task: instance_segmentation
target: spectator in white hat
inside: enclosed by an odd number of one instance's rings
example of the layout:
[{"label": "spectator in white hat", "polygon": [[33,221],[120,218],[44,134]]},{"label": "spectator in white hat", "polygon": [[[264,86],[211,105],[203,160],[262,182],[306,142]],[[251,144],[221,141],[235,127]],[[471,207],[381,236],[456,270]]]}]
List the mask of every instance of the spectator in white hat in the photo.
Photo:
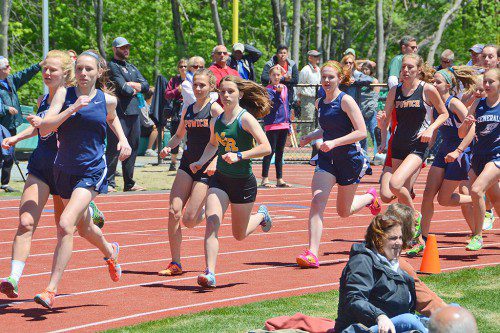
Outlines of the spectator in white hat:
[{"label": "spectator in white hat", "polygon": [[255,75],[254,63],[258,61],[262,55],[262,52],[253,46],[248,44],[235,43],[232,49],[233,51],[227,61],[227,65],[232,68],[238,71],[239,75],[243,78],[248,80],[255,81],[256,78]]}]

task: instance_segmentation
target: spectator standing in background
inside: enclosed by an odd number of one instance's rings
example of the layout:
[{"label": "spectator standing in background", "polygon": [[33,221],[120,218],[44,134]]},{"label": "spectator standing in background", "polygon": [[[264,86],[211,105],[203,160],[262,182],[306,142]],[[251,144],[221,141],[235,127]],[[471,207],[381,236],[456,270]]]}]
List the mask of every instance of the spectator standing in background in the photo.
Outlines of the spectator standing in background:
[{"label": "spectator standing in background", "polygon": [[218,45],[214,47],[211,54],[213,62],[209,69],[209,70],[213,72],[216,77],[217,81],[216,82],[217,86],[218,86],[222,78],[228,75],[232,75],[240,78],[238,71],[232,68],[227,65],[228,56],[229,54],[226,47],[223,45]]},{"label": "spectator standing in background", "polygon": [[443,51],[440,58],[440,65],[435,68],[436,70],[437,71],[448,68],[452,66],[453,66],[454,58],[454,52],[448,49],[447,49]]},{"label": "spectator standing in background", "polygon": [[[374,151],[374,155],[378,146],[375,131],[377,127],[377,123],[376,116],[378,108],[378,102],[380,87],[361,86],[360,101],[360,108],[364,118],[367,130],[367,135],[370,135],[373,143]],[[365,62],[361,67],[361,71],[365,76],[373,77],[374,72],[373,68],[369,62]],[[367,152],[367,138],[366,138],[360,142],[362,148]],[[372,83],[378,83],[377,79],[373,78]]]},{"label": "spectator standing in background", "polygon": [[[124,181],[124,191],[142,191],[146,189],[137,185],[133,179],[134,167],[138,149],[141,130],[140,125],[140,107],[145,103],[143,94],[149,92],[149,84],[136,67],[127,61],[130,53],[130,43],[123,37],[118,37],[112,42],[114,57],[109,63],[110,79],[114,84],[115,92],[118,102],[116,111],[125,135],[129,142],[132,149],[131,155],[126,160],[122,161],[122,169]],[[119,152],[117,150],[118,139],[108,125],[107,132],[107,141],[106,158],[108,165],[107,176],[109,184],[109,192],[116,192],[115,174],[118,161]]]},{"label": "spectator standing in background", "polygon": [[[168,83],[165,92],[165,99],[171,101],[172,113],[170,120],[170,133],[171,137],[175,134],[179,125],[183,102],[183,94],[182,83],[187,80],[188,66],[188,60],[183,58],[178,61],[177,66],[179,73],[171,78]],[[169,171],[176,171],[177,157],[179,151],[178,146],[171,150],[171,162]],[[192,92],[192,84],[191,86],[191,94]],[[204,66],[204,61],[202,66]]]},{"label": "spectator standing in background", "polygon": [[288,58],[288,48],[285,44],[278,47],[277,52],[265,65],[262,72],[261,77],[261,81],[263,85],[267,86],[270,81],[270,75],[269,73],[271,68],[278,64],[285,69],[286,74],[285,74],[280,82],[281,83],[286,84],[289,96],[289,105],[294,101],[294,86],[298,83],[299,77],[299,73],[298,68],[295,62]]},{"label": "spectator standing in background", "polygon": [[481,56],[484,46],[483,44],[474,44],[469,50],[471,58],[467,64],[469,66],[480,66],[482,65],[482,61]]},{"label": "spectator standing in background", "polygon": [[233,69],[238,71],[241,78],[253,81],[256,81],[254,63],[258,61],[262,55],[262,52],[256,48],[248,44],[236,43],[233,46],[233,53],[229,57],[227,61],[227,65]]},{"label": "spectator standing in background", "polygon": [[199,56],[194,56],[188,59],[187,66],[187,70],[186,75],[183,81],[182,80],[180,91],[182,95],[183,104],[181,109],[185,109],[196,101],[196,97],[194,96],[192,83],[194,74],[198,69],[204,68],[205,64],[205,60]]},{"label": "spectator standing in background", "polygon": [[[12,136],[16,134],[16,129],[22,122],[21,106],[18,98],[17,91],[21,87],[28,82],[40,71],[41,67],[39,63],[33,65],[23,70],[11,75],[11,67],[7,58],[0,56],[0,98],[1,102],[0,115],[0,125],[3,125],[9,132]],[[16,190],[9,186],[11,171],[14,162],[12,158],[4,161],[1,171],[1,189],[7,192],[15,192]]]},{"label": "spectator standing in background", "polygon": [[[296,87],[297,99],[299,101],[301,108],[301,120],[311,122],[307,124],[301,124],[301,132],[306,134],[312,132],[315,128],[314,122],[316,110],[315,106],[316,96],[316,92],[317,90],[315,86],[310,86],[306,87]],[[321,76],[320,69],[318,65],[321,53],[316,50],[311,50],[307,53],[308,57],[308,64],[299,72],[299,84],[304,84],[319,85],[321,81]]]},{"label": "spectator standing in background", "polygon": [[411,36],[404,36],[400,41],[401,54],[394,57],[391,61],[389,66],[388,83],[388,88],[390,89],[395,86],[399,83],[399,77],[402,65],[402,59],[404,55],[412,53],[417,53],[418,49],[418,46],[415,38]]}]

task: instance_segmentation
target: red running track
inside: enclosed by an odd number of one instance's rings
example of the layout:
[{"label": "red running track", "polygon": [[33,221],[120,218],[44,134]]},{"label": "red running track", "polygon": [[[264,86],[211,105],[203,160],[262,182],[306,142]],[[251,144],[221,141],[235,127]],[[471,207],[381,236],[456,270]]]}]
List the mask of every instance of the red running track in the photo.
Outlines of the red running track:
[{"label": "red running track", "polygon": [[[20,283],[20,298],[15,301],[0,298],[1,325],[13,331],[43,332],[50,331],[94,331],[214,308],[328,290],[338,287],[338,282],[352,243],[363,240],[364,232],[371,218],[367,208],[344,220],[335,215],[336,187],[332,192],[326,211],[320,258],[321,266],[319,270],[301,270],[294,264],[295,258],[307,245],[307,219],[311,195],[309,187],[313,169],[305,165],[286,165],[284,179],[297,186],[284,189],[259,189],[255,210],[261,202],[267,204],[274,219],[274,228],[268,233],[257,231],[241,243],[232,238],[228,213],[220,230],[220,252],[217,268],[217,289],[208,291],[202,290],[196,285],[196,276],[205,269],[203,246],[204,225],[183,230],[182,264],[187,273],[179,277],[161,277],[156,274],[170,262],[166,225],[169,193],[149,193],[99,196],[96,202],[108,218],[104,230],[107,240],[121,243],[120,261],[123,271],[122,280],[115,284],[110,280],[100,252],[80,237],[75,238],[75,251],[63,278],[53,312],[43,309],[32,301],[32,297],[43,290],[49,279],[52,255],[56,242],[53,214],[49,212],[43,215],[32,245],[32,251]],[[482,267],[500,264],[500,228],[485,232],[485,248],[477,253],[466,252],[465,248],[468,229],[458,207],[443,207],[437,205],[431,229],[437,234],[442,269],[446,271],[470,267]],[[7,276],[10,272],[11,243],[17,227],[18,200],[0,200],[0,276]],[[377,186],[381,168],[375,167],[373,176],[366,176],[358,188],[360,193],[372,186]],[[415,187],[417,209],[420,205],[428,168],[425,168]],[[410,261],[418,269],[421,257]],[[255,166],[256,175],[260,174],[260,166]],[[52,210],[51,202],[45,209]]]}]

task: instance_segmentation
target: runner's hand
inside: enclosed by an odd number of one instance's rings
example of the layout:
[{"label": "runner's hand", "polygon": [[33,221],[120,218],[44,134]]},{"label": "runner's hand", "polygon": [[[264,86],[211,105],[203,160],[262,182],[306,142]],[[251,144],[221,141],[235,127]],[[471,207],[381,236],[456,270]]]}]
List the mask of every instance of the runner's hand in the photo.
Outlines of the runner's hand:
[{"label": "runner's hand", "polygon": [[169,155],[171,151],[171,147],[167,147],[169,146],[165,147],[160,151],[160,158],[164,159],[165,158]]},{"label": "runner's hand", "polygon": [[189,165],[190,169],[193,174],[197,172],[201,169],[203,165],[199,163],[199,161],[195,162],[194,162]]},{"label": "runner's hand", "polygon": [[460,156],[460,152],[459,152],[456,150],[453,151],[449,153],[445,156],[444,161],[447,163],[452,163]]},{"label": "runner's hand", "polygon": [[130,157],[132,149],[131,148],[127,140],[123,141],[125,142],[120,141],[117,145],[117,149],[119,152],[119,160],[122,161],[126,160],[129,156]]}]

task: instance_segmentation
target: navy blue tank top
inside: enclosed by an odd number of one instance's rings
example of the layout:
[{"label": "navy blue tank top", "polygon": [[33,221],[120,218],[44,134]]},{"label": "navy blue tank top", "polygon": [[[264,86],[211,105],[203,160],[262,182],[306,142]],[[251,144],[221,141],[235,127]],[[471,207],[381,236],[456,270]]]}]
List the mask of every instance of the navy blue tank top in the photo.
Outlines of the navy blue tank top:
[{"label": "navy blue tank top", "polygon": [[476,138],[472,150],[473,154],[482,155],[496,155],[500,156],[500,103],[493,107],[488,106],[486,103],[486,98],[482,98],[476,108],[475,114],[476,122]]},{"label": "navy blue tank top", "polygon": [[[347,94],[342,91],[334,100],[329,103],[325,103],[323,98],[319,99],[318,106],[319,124],[323,130],[323,140],[326,141],[336,139],[344,136],[354,131],[353,125],[347,114],[342,110],[341,105],[342,98]],[[359,153],[360,147],[358,143],[354,143],[346,145],[333,148],[332,150],[326,153],[320,151],[318,155],[332,159],[342,159],[349,158]]]},{"label": "navy blue tank top", "polygon": [[[452,99],[457,97],[452,95],[446,100],[445,105],[449,115],[449,117],[438,130],[442,138],[442,142],[439,149],[440,151],[448,153],[455,150],[460,144],[462,140],[458,135],[458,129],[461,124],[460,120],[456,114],[450,110],[450,103]],[[435,108],[433,108],[433,118],[435,119],[440,115]]]},{"label": "navy blue tank top", "polygon": [[[107,113],[105,95],[101,90],[97,90],[96,94],[92,99],[89,104],[70,116],[58,129],[58,135],[59,147],[55,162],[55,166],[61,169],[66,173],[74,175],[86,175],[102,169],[106,167],[105,155],[106,123]],[[70,87],[67,92],[66,101],[76,101],[77,97],[76,92],[74,87]]]}]

